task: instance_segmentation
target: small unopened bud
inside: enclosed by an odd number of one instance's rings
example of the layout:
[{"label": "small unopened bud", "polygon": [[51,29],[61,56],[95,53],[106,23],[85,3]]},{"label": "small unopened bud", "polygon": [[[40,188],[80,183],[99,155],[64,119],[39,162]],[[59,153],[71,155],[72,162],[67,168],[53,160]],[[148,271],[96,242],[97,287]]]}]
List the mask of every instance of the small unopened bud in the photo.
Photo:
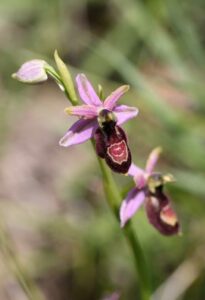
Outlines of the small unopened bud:
[{"label": "small unopened bud", "polygon": [[45,68],[47,65],[46,61],[42,60],[35,59],[24,63],[19,69],[16,73],[12,74],[12,77],[15,79],[24,83],[35,84],[33,83],[38,83],[46,81],[48,77],[46,72],[45,69]]}]

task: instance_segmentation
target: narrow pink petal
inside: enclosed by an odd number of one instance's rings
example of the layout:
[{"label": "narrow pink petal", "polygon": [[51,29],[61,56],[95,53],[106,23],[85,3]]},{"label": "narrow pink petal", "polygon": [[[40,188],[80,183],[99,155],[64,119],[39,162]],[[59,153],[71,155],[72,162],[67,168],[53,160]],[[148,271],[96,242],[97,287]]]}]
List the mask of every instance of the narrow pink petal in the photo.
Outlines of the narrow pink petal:
[{"label": "narrow pink petal", "polygon": [[152,173],[157,162],[159,158],[159,156],[162,151],[161,147],[158,147],[153,150],[152,151],[149,156],[146,164],[146,168],[145,169],[148,174],[151,174]]},{"label": "narrow pink petal", "polygon": [[132,176],[135,182],[138,189],[142,189],[146,184],[146,182],[145,171],[137,166],[133,163],[132,163],[129,170],[128,171],[128,175]]},{"label": "narrow pink petal", "polygon": [[138,174],[135,178],[134,177],[136,185],[138,189],[141,189],[145,187],[147,183],[147,180],[145,176],[145,173],[140,173],[142,174]]},{"label": "narrow pink petal", "polygon": [[145,200],[145,194],[143,190],[140,190],[136,188],[133,188],[128,194],[126,199],[124,200],[123,201],[120,210],[120,215],[121,227],[125,227],[124,226],[130,218],[131,219],[136,212]]},{"label": "narrow pink petal", "polygon": [[82,105],[80,106],[71,106],[65,109],[65,112],[69,114],[70,115],[79,116],[83,117],[87,119],[88,118],[92,118],[96,117],[98,113],[97,112],[97,108],[95,106],[89,105]]},{"label": "narrow pink petal", "polygon": [[84,142],[91,138],[94,134],[98,126],[97,122],[94,118],[94,120],[87,119],[87,120],[80,119],[72,125],[70,129],[69,129],[60,141],[59,144],[64,147],[68,147],[72,145],[79,144]]},{"label": "narrow pink petal", "polygon": [[132,163],[128,171],[128,175],[134,177],[140,174],[144,173],[143,169],[140,168],[133,163]]},{"label": "narrow pink petal", "polygon": [[120,97],[121,98],[123,94],[129,90],[129,85],[124,85],[118,88],[109,95],[104,102],[104,108],[109,110],[112,111],[115,106],[117,101],[118,101]]},{"label": "narrow pink petal", "polygon": [[90,82],[89,82],[84,74],[78,74],[76,78],[77,85],[79,94],[81,98],[85,103],[89,105],[100,106],[102,105],[102,103],[92,86]]},{"label": "narrow pink petal", "polygon": [[114,112],[116,117],[117,117],[117,123],[118,125],[122,124],[130,119],[136,117],[138,113],[138,109],[134,107],[130,107],[125,105],[122,105],[115,107],[113,111]]}]

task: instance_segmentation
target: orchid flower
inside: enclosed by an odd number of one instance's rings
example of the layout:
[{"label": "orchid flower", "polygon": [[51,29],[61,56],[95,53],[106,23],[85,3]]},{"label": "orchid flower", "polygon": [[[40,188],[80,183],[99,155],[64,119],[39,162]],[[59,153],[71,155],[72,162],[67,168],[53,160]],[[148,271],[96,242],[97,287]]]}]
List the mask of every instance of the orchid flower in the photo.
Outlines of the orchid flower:
[{"label": "orchid flower", "polygon": [[102,158],[104,158],[113,171],[124,173],[126,174],[131,164],[131,155],[127,143],[127,139],[125,134],[120,125],[134,117],[138,114],[138,109],[134,107],[130,107],[125,105],[117,105],[117,101],[128,91],[129,87],[128,85],[121,86],[112,92],[103,102],[99,97],[90,83],[84,74],[79,74],[76,79],[78,91],[81,99],[84,103],[83,105],[75,106],[71,106],[65,109],[65,112],[71,115],[79,117],[79,119],[68,130],[59,143],[62,146],[67,147],[85,142],[89,139],[94,138],[96,142],[96,150],[98,155]]},{"label": "orchid flower", "polygon": [[121,227],[124,227],[128,220],[130,220],[144,202],[145,206],[146,212],[150,223],[161,233],[165,235],[171,235],[175,234],[179,232],[179,224],[178,219],[171,205],[171,202],[167,195],[165,195],[163,191],[163,187],[165,183],[173,181],[173,177],[170,175],[163,175],[154,172],[154,168],[158,160],[161,148],[156,148],[150,153],[144,170],[132,164],[128,172],[129,175],[132,176],[137,186],[131,190],[128,194],[126,198],[122,203],[120,210],[120,215]]}]

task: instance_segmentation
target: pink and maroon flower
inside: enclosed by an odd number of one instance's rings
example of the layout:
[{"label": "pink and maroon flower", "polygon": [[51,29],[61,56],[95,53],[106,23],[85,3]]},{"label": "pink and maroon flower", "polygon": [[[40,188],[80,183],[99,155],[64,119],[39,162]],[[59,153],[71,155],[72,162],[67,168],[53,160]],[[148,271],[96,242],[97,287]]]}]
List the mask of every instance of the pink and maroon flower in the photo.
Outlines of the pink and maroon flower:
[{"label": "pink and maroon flower", "polygon": [[171,235],[179,233],[179,224],[178,219],[171,205],[171,201],[169,197],[163,192],[163,188],[165,183],[173,181],[173,177],[170,175],[163,175],[159,173],[154,173],[154,168],[158,160],[161,149],[156,147],[151,153],[148,158],[146,165],[145,170],[142,169],[133,164],[131,166],[128,172],[129,175],[132,176],[137,186],[131,190],[128,194],[126,198],[122,203],[120,210],[120,215],[121,227],[124,227],[128,220],[132,218],[139,208],[144,202],[145,208],[149,222],[161,233],[165,235]]},{"label": "pink and maroon flower", "polygon": [[113,92],[103,101],[99,97],[90,83],[84,74],[79,74],[76,79],[78,91],[81,98],[85,105],[75,106],[71,106],[65,109],[68,114],[79,117],[79,120],[74,123],[59,142],[61,146],[67,147],[85,142],[90,138],[94,138],[96,143],[96,149],[97,153],[100,157],[105,159],[107,163],[114,172],[127,173],[128,170],[131,164],[131,155],[127,143],[127,139],[125,134],[120,125],[134,117],[138,114],[138,109],[134,107],[130,107],[125,105],[117,105],[117,101],[128,91],[129,87],[128,85],[124,85],[118,88]]}]

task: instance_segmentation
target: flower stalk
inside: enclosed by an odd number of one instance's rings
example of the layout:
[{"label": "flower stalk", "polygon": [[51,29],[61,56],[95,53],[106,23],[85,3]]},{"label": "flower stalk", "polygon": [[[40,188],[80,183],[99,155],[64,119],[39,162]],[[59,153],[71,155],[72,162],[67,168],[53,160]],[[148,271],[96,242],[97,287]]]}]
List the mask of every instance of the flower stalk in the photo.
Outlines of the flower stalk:
[{"label": "flower stalk", "polygon": [[151,284],[150,275],[145,257],[143,250],[137,237],[133,229],[130,221],[123,229],[123,232],[127,240],[127,241],[131,248],[133,253],[135,264],[135,269],[136,269],[139,282],[141,297],[142,300],[150,300],[151,298]]}]

